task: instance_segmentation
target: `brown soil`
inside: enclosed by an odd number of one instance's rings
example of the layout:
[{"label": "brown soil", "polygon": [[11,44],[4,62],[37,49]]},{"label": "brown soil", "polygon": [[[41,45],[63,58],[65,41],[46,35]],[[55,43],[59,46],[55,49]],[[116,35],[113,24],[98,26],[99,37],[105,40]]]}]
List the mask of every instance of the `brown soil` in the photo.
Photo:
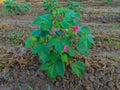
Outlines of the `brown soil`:
[{"label": "brown soil", "polygon": [[[97,8],[94,2],[87,1],[83,2],[83,4],[86,8],[85,12],[83,15],[84,20],[82,22],[83,25],[87,25],[91,27],[93,32],[96,45],[92,48],[91,56],[87,57],[79,57],[80,60],[84,61],[87,66],[87,69],[84,77],[79,78],[71,72],[70,68],[68,68],[65,74],[65,77],[62,79],[58,77],[54,83],[50,81],[46,74],[46,73],[39,71],[39,67],[41,63],[37,55],[31,55],[31,50],[25,49],[24,46],[26,38],[28,37],[33,29],[37,29],[37,27],[33,26],[31,23],[35,17],[42,14],[43,13],[43,9],[41,6],[37,7],[33,7],[32,11],[33,12],[20,15],[14,15],[0,14],[0,90],[120,90],[120,36],[120,15],[116,13],[119,12],[120,8],[118,4],[119,0],[110,5],[106,4],[104,5],[98,2],[97,3]],[[19,33],[23,35],[19,38],[12,39],[11,36],[12,33]],[[109,14],[108,10],[110,10],[112,14]],[[31,4],[34,6],[35,3]],[[90,6],[93,5],[93,7]],[[116,8],[115,6],[116,3]],[[109,6],[108,8],[106,7]]]}]

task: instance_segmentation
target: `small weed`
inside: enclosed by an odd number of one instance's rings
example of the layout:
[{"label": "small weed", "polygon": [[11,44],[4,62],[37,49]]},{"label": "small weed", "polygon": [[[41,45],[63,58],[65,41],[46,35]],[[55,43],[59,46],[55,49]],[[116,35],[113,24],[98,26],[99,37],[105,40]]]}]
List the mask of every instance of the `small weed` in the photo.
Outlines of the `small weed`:
[{"label": "small weed", "polygon": [[99,16],[103,16],[104,14],[104,12],[99,12]]},{"label": "small weed", "polygon": [[100,24],[96,23],[91,25],[96,28],[100,27]]},{"label": "small weed", "polygon": [[3,32],[0,32],[0,38],[3,34]]},{"label": "small weed", "polygon": [[108,41],[108,43],[112,43],[113,41],[113,40],[109,38]]},{"label": "small weed", "polygon": [[28,86],[29,90],[33,90],[33,88],[29,85],[27,83],[27,88]]},{"label": "small weed", "polygon": [[91,11],[92,14],[95,14],[95,10],[93,8]]},{"label": "small weed", "polygon": [[120,49],[120,42],[114,42],[114,48],[116,49]]},{"label": "small weed", "polygon": [[1,10],[0,13],[0,15],[6,15],[7,13],[7,11],[5,10]]},{"label": "small weed", "polygon": [[113,15],[113,11],[111,10],[109,10],[108,15],[111,16]]},{"label": "small weed", "polygon": [[23,35],[23,34],[15,32],[12,33],[7,37],[11,40],[20,39]]},{"label": "small weed", "polygon": [[12,40],[11,45],[18,45],[19,44],[19,40],[22,38],[23,34],[21,33],[16,32],[12,32],[8,37],[9,40],[10,38],[11,42]]},{"label": "small weed", "polygon": [[108,39],[108,43],[113,44],[115,49],[120,49],[120,42],[113,40],[110,38]]},{"label": "small weed", "polygon": [[115,30],[119,28],[120,26],[118,23],[113,23],[110,28],[110,30]]},{"label": "small weed", "polygon": [[22,90],[21,84],[18,80],[17,85],[19,89],[20,90]]},{"label": "small weed", "polygon": [[25,12],[29,12],[31,10],[31,6],[29,4],[25,3],[16,3],[16,0],[7,0],[4,2],[6,11],[7,11],[11,14],[20,14]]},{"label": "small weed", "polygon": [[3,68],[4,68],[4,64],[0,63],[0,69]]}]

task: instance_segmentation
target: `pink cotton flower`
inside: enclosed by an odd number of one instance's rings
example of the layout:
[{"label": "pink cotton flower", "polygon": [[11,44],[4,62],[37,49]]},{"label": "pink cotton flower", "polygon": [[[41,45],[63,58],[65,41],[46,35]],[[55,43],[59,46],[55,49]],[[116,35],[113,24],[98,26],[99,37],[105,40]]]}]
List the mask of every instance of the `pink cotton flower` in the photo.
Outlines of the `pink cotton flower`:
[{"label": "pink cotton flower", "polygon": [[69,49],[68,46],[64,46],[64,52],[68,52]]},{"label": "pink cotton flower", "polygon": [[73,32],[76,33],[79,31],[80,27],[79,26],[75,26],[73,29]]}]

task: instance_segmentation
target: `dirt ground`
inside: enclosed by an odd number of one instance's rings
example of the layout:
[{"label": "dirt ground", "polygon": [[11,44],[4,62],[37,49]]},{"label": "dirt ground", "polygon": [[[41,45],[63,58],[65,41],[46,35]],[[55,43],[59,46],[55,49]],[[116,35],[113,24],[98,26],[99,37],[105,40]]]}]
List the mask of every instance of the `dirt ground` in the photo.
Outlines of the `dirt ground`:
[{"label": "dirt ground", "polygon": [[65,74],[65,77],[62,79],[58,77],[54,83],[50,81],[46,74],[45,73],[40,71],[39,67],[41,63],[37,55],[31,55],[31,50],[25,49],[24,46],[26,38],[29,37],[30,34],[32,30],[37,29],[37,27],[33,26],[31,23],[35,17],[40,15],[44,13],[41,5],[36,5],[36,3],[31,2],[32,6],[32,11],[29,13],[18,15],[9,15],[2,12],[3,8],[3,5],[0,5],[0,59],[0,90],[120,90],[120,2],[119,0],[115,0],[112,4],[108,4],[100,1],[96,3],[97,2],[87,1],[81,3],[85,6],[85,11],[83,15],[83,20],[80,22],[84,25],[91,27],[94,37],[96,45],[92,47],[91,54],[89,57],[79,57],[80,60],[84,61],[87,66],[87,69],[84,77],[79,78],[71,72],[72,71],[68,68]]}]

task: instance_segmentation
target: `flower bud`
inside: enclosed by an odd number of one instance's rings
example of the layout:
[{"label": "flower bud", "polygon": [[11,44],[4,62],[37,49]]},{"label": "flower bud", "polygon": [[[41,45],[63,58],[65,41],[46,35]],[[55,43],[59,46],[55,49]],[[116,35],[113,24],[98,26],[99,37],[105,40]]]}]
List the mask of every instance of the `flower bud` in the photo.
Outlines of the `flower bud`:
[{"label": "flower bud", "polygon": [[79,26],[75,26],[73,29],[73,32],[76,33],[79,31],[80,27]]},{"label": "flower bud", "polygon": [[69,49],[68,46],[64,46],[64,52],[68,52]]}]

